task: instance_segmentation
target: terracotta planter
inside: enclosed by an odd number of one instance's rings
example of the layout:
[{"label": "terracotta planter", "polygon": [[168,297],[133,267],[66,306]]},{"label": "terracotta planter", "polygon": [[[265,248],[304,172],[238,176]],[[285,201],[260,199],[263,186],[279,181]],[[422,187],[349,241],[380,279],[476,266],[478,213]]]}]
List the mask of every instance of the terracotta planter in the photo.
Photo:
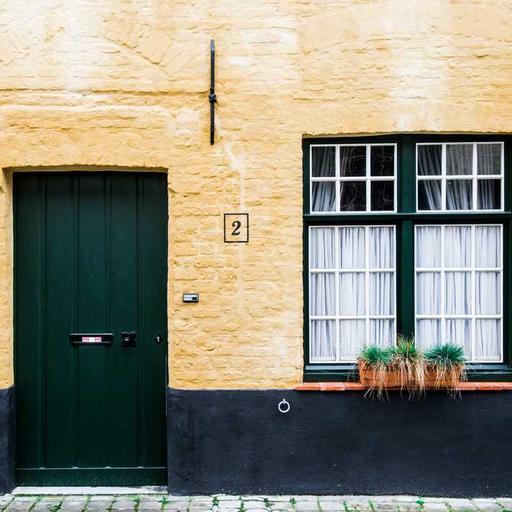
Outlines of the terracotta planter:
[{"label": "terracotta planter", "polygon": [[425,387],[428,389],[450,389],[455,387],[462,381],[463,373],[463,366],[457,368],[453,376],[453,379],[447,378],[441,379],[443,380],[438,379],[436,370],[432,367],[427,367],[425,374]]},{"label": "terracotta planter", "polygon": [[365,361],[358,360],[359,377],[361,384],[368,387],[389,389],[401,387],[400,374],[397,370],[391,368],[385,372],[385,377],[383,382],[377,377],[376,372],[373,367],[364,362]]}]

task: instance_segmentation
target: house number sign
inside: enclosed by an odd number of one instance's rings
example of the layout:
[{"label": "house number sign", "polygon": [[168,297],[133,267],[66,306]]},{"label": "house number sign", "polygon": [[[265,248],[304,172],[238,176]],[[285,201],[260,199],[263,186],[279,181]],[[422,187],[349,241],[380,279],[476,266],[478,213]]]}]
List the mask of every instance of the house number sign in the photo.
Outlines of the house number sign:
[{"label": "house number sign", "polygon": [[224,243],[249,243],[249,213],[224,213]]}]

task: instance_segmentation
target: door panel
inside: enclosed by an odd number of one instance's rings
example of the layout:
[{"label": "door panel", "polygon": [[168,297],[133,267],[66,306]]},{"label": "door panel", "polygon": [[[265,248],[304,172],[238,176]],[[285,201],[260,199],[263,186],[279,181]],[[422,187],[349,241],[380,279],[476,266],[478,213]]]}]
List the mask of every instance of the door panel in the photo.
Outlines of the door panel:
[{"label": "door panel", "polygon": [[[14,175],[15,231],[15,379],[17,394],[17,480],[25,484],[110,484],[122,482],[129,485],[165,482],[166,447],[165,440],[165,402],[167,342],[166,284],[167,280],[167,208],[166,175],[153,173],[23,173]],[[114,333],[112,346],[97,345],[71,346],[68,336],[72,333]],[[122,331],[136,332],[136,347],[121,347]],[[154,341],[158,334],[164,339],[160,344]]]}]

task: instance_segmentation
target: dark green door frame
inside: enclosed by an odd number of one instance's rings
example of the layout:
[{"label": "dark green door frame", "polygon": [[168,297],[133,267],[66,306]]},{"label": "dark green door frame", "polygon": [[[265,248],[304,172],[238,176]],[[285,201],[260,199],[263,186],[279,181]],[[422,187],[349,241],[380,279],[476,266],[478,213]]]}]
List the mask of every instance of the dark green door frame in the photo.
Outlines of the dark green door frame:
[{"label": "dark green door frame", "polygon": [[[17,397],[17,416],[16,481],[24,485],[160,485],[166,482],[166,432],[165,399],[167,380],[167,190],[165,173],[69,172],[14,173],[15,382]],[[69,333],[113,333],[113,345],[71,345]],[[136,346],[123,347],[121,332],[136,332]]]}]

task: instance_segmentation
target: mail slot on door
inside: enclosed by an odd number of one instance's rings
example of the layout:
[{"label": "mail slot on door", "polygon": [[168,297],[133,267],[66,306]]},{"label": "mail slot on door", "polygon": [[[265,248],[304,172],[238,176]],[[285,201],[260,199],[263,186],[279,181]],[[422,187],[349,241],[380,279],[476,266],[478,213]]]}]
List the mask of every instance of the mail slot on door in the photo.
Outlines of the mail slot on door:
[{"label": "mail slot on door", "polygon": [[109,346],[112,345],[113,339],[113,333],[72,333],[69,335],[70,345],[91,346],[105,345]]}]

